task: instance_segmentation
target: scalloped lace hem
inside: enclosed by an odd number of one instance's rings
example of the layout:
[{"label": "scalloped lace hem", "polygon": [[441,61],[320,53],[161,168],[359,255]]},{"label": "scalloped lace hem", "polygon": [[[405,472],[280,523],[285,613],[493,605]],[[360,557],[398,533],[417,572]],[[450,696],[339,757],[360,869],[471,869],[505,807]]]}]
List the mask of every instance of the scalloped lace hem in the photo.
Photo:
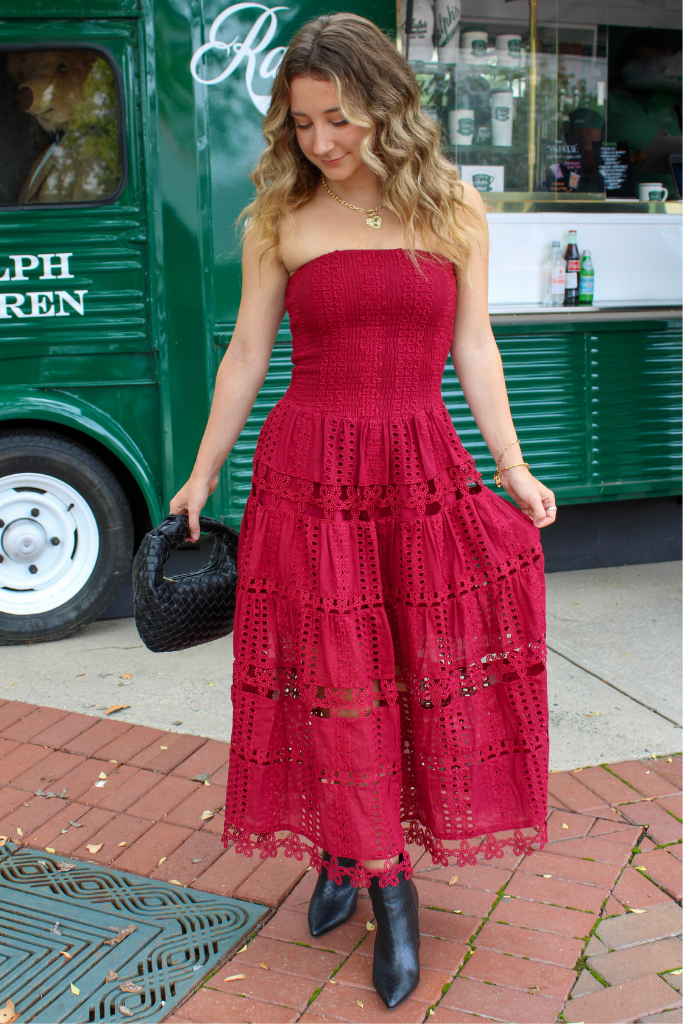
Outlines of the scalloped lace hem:
[{"label": "scalloped lace hem", "polygon": [[[234,842],[235,853],[250,857],[258,850],[261,859],[275,858],[282,849],[286,858],[302,861],[305,855],[309,857],[311,866],[320,873],[324,865],[330,878],[339,885],[347,874],[353,887],[367,887],[374,878],[378,878],[380,887],[397,886],[402,871],[408,880],[414,872],[409,852],[404,849],[400,864],[391,864],[392,855],[387,858],[382,869],[369,869],[359,862],[352,866],[341,865],[336,855],[330,855],[329,861],[323,861],[318,848],[299,835],[282,836],[275,833],[250,833],[231,825],[226,825],[222,838],[224,847]],[[513,836],[500,840],[493,834],[488,834],[473,848],[468,837],[463,837],[457,848],[447,848],[441,839],[434,837],[430,830],[418,822],[413,821],[404,826],[405,843],[421,846],[430,854],[435,865],[447,867],[450,859],[455,859],[457,866],[476,865],[482,855],[486,861],[505,856],[505,847],[510,847],[515,856],[532,855],[535,851],[532,843],[538,842],[539,853],[548,842],[547,822],[522,827],[532,827],[536,835],[524,835],[520,826],[513,829]]]}]

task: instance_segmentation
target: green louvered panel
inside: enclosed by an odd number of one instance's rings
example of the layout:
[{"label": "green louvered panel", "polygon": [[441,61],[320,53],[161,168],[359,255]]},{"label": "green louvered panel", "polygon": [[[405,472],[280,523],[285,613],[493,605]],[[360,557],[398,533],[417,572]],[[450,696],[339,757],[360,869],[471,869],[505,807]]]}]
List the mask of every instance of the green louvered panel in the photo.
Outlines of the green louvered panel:
[{"label": "green louvered panel", "polygon": [[591,483],[610,490],[639,487],[647,493],[678,486],[681,470],[681,366],[680,321],[645,322],[635,330],[629,325],[609,325],[588,336],[591,370],[591,424],[592,450]]},{"label": "green louvered panel", "polygon": [[[674,494],[680,492],[680,321],[650,321],[643,323],[576,323],[495,327],[495,333],[501,351],[515,425],[533,472],[553,489],[564,504],[647,494]],[[291,376],[291,335],[282,329],[274,348],[268,376],[241,436],[229,458],[222,483],[224,517],[232,525],[238,528],[251,484],[252,461],[258,433],[270,409],[285,392]],[[492,485],[493,463],[466,404],[449,357],[444,375],[443,398],[463,444],[473,456],[487,484]]]},{"label": "green louvered panel", "polygon": [[[584,484],[588,468],[585,346],[584,333],[567,324],[559,326],[500,327],[495,330],[504,365],[507,385],[514,421],[526,461],[530,462],[533,471],[560,495]],[[449,357],[444,377],[443,392],[444,400],[463,443],[474,457],[486,483],[491,487],[494,463],[469,411]]]}]

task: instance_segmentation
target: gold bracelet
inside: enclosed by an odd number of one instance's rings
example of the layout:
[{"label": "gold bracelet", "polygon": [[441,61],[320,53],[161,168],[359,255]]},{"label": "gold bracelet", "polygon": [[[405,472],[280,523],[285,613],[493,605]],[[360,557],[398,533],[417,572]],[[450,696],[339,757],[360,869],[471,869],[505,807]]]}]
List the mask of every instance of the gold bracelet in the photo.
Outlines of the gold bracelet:
[{"label": "gold bracelet", "polygon": [[[512,445],[519,442],[517,437],[515,437],[514,440],[507,445],[505,447],[502,451],[499,457],[496,461],[496,469],[499,470],[500,468],[500,464],[505,453]],[[520,448],[520,454],[521,452],[521,446]]]},{"label": "gold bracelet", "polygon": [[519,467],[524,466],[528,469],[531,465],[527,462],[522,462],[510,465],[497,470],[494,474],[494,481],[498,487],[502,486],[500,477],[501,473],[505,471],[510,469]]}]

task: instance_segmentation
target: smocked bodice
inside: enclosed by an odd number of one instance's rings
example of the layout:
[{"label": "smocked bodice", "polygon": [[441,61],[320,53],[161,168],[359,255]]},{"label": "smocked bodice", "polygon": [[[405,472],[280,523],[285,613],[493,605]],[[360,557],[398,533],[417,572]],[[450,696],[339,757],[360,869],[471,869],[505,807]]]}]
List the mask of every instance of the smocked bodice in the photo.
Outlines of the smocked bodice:
[{"label": "smocked bodice", "polygon": [[286,398],[315,412],[373,419],[408,415],[441,402],[440,386],[445,362],[452,340],[457,286],[452,265],[444,260],[419,254],[417,268],[403,249],[382,250],[338,250],[309,261],[291,276],[287,291],[287,304],[293,341],[293,376]]}]

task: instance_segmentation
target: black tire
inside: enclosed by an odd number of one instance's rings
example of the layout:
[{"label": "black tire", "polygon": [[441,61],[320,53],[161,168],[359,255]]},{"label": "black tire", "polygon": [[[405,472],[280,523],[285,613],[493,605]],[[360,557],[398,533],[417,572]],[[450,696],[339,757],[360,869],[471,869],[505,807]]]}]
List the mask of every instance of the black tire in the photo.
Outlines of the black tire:
[{"label": "black tire", "polygon": [[133,521],[130,506],[120,483],[108,467],[95,455],[85,447],[56,433],[40,430],[0,430],[0,491],[4,478],[14,474],[40,473],[53,477],[68,485],[84,497],[95,519],[99,536],[99,548],[94,566],[87,580],[80,590],[63,603],[59,603],[59,594],[55,593],[55,606],[36,614],[10,614],[0,609],[0,646],[61,639],[81,626],[93,620],[106,608],[130,571],[134,544]]}]

